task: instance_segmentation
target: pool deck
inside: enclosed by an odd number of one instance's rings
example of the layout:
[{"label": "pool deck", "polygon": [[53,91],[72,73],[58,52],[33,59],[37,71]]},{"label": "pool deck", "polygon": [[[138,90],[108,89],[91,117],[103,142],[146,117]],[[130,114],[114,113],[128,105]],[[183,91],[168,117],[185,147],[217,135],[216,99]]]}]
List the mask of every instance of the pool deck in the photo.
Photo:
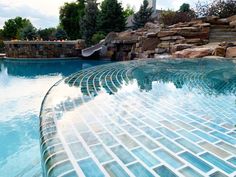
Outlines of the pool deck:
[{"label": "pool deck", "polygon": [[[197,60],[190,61],[172,60],[151,60],[145,60],[115,63],[87,69],[72,75],[56,83],[48,92],[42,104],[40,116],[40,126],[42,163],[45,176],[84,176],[88,177],[115,176],[119,177],[130,176],[150,177],[155,176],[188,176],[201,177],[206,176],[215,177],[219,175],[232,177],[236,175],[236,117],[235,99],[236,91],[236,73],[233,61]],[[225,82],[226,75],[229,82]]]}]

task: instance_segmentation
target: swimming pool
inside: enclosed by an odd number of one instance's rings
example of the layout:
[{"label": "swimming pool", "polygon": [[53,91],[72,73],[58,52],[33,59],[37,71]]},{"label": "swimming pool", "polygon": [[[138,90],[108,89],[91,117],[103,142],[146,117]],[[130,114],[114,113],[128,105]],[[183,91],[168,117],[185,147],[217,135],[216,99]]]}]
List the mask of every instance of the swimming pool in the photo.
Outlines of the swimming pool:
[{"label": "swimming pool", "polygon": [[66,60],[48,60],[44,61],[16,60],[0,60],[0,177],[9,177],[22,176],[26,177],[39,176],[42,174],[40,161],[39,132],[39,121],[38,117],[42,100],[50,87],[56,82],[64,77],[82,69],[108,62],[96,61]]},{"label": "swimming pool", "polygon": [[40,117],[40,144],[44,176],[90,176],[94,177],[111,176],[123,177],[128,176],[148,177],[159,176],[232,176],[236,176],[236,131],[235,127],[236,121],[236,62],[232,60],[209,60],[205,59],[193,60],[160,60],[152,59],[109,64],[88,69],[76,73],[55,84],[48,92],[43,102]]}]

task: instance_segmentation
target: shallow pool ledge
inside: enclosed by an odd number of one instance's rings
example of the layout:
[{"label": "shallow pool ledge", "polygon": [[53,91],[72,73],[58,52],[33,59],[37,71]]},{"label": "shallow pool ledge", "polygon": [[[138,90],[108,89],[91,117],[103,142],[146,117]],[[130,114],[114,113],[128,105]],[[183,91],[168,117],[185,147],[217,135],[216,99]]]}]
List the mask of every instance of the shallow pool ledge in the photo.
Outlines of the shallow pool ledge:
[{"label": "shallow pool ledge", "polygon": [[236,176],[236,131],[235,127],[236,121],[236,109],[235,105],[236,95],[236,65],[233,60],[211,60],[205,59],[189,60],[151,59],[144,60],[114,63],[95,67],[75,73],[55,84],[48,92],[42,104],[40,116],[40,139],[42,163],[44,175],[52,177],[61,176],[69,177],[80,176],[92,177],[113,176],[121,177],[130,176],[146,177],[159,176],[163,177],[168,176],[216,176]]}]

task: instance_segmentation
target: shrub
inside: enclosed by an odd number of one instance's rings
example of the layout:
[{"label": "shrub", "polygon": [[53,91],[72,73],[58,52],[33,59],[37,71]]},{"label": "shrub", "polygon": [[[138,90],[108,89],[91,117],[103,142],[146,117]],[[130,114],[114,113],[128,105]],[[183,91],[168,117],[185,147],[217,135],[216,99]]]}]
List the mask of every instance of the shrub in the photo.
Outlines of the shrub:
[{"label": "shrub", "polygon": [[224,18],[229,17],[233,15],[236,15],[236,1],[234,0],[216,0],[212,3],[201,3],[199,2],[196,4],[197,14],[199,17],[206,16],[211,16],[213,15],[221,17],[219,18]]},{"label": "shrub", "polygon": [[99,33],[97,33],[93,35],[91,40],[93,44],[97,44],[98,43],[103,39],[106,37],[103,33],[97,32]]},{"label": "shrub", "polygon": [[165,25],[171,25],[181,22],[188,22],[192,20],[192,19],[196,17],[195,12],[192,10],[191,10],[187,12],[183,12],[177,11],[177,12],[170,10],[165,11],[161,12],[161,14],[160,18],[161,22]]}]

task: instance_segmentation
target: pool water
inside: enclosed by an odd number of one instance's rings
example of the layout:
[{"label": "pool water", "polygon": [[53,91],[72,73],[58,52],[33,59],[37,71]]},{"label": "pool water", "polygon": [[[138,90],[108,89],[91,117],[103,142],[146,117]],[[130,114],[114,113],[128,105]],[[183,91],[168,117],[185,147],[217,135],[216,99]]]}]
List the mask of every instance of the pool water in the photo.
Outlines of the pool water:
[{"label": "pool water", "polygon": [[159,176],[167,177],[172,176],[209,176],[213,177],[220,176],[229,176],[234,177],[236,173],[236,167],[235,163],[236,153],[236,60],[215,60],[199,59],[193,60],[151,59],[108,64],[88,69],[75,73],[55,84],[48,92],[42,104],[40,116],[40,137],[43,172],[45,176],[64,176],[68,177],[81,176],[92,177],[113,176],[117,177],[132,176],[148,177]]},{"label": "pool water", "polygon": [[61,60],[57,61],[49,60],[45,61],[7,60],[0,60],[0,176],[4,177],[27,176],[25,177],[41,176],[42,174],[39,139],[39,113],[41,104],[44,97],[47,92],[52,85],[64,77],[70,75],[70,74],[86,68],[108,62],[72,60]]}]

